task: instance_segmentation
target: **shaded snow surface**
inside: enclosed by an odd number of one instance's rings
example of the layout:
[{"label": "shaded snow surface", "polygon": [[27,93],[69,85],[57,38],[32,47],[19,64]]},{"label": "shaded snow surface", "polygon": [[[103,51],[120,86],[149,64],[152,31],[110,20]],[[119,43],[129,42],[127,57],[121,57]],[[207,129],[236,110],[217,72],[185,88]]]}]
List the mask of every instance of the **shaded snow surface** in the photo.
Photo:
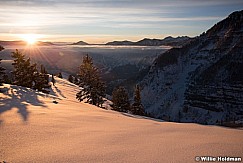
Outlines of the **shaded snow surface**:
[{"label": "shaded snow surface", "polygon": [[9,85],[1,86],[1,89],[6,92],[0,94],[0,162],[4,161],[17,163],[21,162],[126,162],[194,162],[196,156],[235,156],[242,157],[243,145],[243,130],[239,129],[232,129],[214,126],[204,126],[196,124],[183,124],[159,121],[159,120],[125,114],[109,110],[104,110],[88,104],[79,102],[75,99],[75,95],[79,88],[63,79],[57,79],[56,87],[52,87],[50,95],[46,95],[26,88]]}]

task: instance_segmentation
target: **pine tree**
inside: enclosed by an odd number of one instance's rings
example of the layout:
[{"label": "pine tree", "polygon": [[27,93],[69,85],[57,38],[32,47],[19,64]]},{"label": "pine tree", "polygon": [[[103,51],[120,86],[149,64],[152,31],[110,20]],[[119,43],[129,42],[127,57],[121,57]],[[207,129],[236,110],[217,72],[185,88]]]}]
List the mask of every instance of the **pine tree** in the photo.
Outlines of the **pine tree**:
[{"label": "pine tree", "polygon": [[112,97],[113,107],[114,110],[122,112],[128,112],[130,109],[130,105],[129,101],[128,94],[127,90],[123,87],[120,86],[120,87],[114,89],[112,93]]},{"label": "pine tree", "polygon": [[7,74],[4,74],[3,77],[3,83],[10,84],[12,83],[11,80]]},{"label": "pine tree", "polygon": [[60,71],[57,75],[57,77],[62,78],[63,78],[62,73]]},{"label": "pine tree", "polygon": [[[49,77],[44,67],[42,65],[41,68],[40,73],[37,69],[36,65],[35,64],[34,71],[35,71],[34,74],[34,84],[33,88],[39,90],[37,91],[41,91],[45,93],[49,93],[49,91],[45,90],[45,88],[49,88],[50,87],[49,84]],[[48,76],[48,81],[47,79]]]},{"label": "pine tree", "polygon": [[45,88],[49,88],[49,77],[43,65],[41,65],[40,72],[39,72],[37,68],[37,64],[31,64],[30,58],[29,58],[26,60],[24,55],[21,53],[16,49],[16,51],[14,52],[12,52],[12,56],[14,59],[14,63],[12,64],[14,67],[14,71],[12,72],[14,79],[13,84],[30,88],[36,89],[43,92],[47,93],[50,92],[43,89]]},{"label": "pine tree", "polygon": [[53,74],[52,73],[52,77],[51,81],[53,84],[54,87],[55,85],[55,79]]},{"label": "pine tree", "polygon": [[[5,74],[4,70],[5,72],[5,68],[4,68],[0,66],[0,83],[1,86],[4,81],[4,79],[3,79]],[[4,49],[1,45],[0,47],[0,51],[2,51]],[[0,64],[1,66],[1,60],[3,59],[0,59]]]},{"label": "pine tree", "polygon": [[74,82],[73,77],[72,75],[69,75],[68,80],[69,82],[73,83]]},{"label": "pine tree", "polygon": [[36,71],[37,71],[36,68],[37,65],[35,64],[31,64],[30,59],[31,58],[28,58],[25,63],[24,66],[23,72],[24,71],[26,72],[25,77],[23,83],[22,87],[23,86],[28,87],[28,88],[32,88],[33,84]]},{"label": "pine tree", "polygon": [[[0,66],[0,85],[2,85],[3,81],[4,83],[3,77],[4,79],[5,71],[4,73],[5,70],[6,69]],[[3,59],[0,59],[0,64],[1,66],[1,60]]]},{"label": "pine tree", "polygon": [[0,45],[0,51],[4,50],[4,47]]},{"label": "pine tree", "polygon": [[101,82],[99,77],[97,77],[92,83],[93,86],[92,87],[90,95],[91,97],[91,104],[102,107],[102,105],[104,102],[103,97],[105,97],[105,84],[102,82]]},{"label": "pine tree", "polygon": [[47,74],[47,72],[44,66],[41,64],[40,67],[40,73],[45,74]]},{"label": "pine tree", "polygon": [[99,106],[103,104],[103,98],[105,95],[105,84],[101,81],[98,70],[97,68],[93,66],[92,58],[87,55],[83,57],[83,63],[80,65],[79,69],[79,73],[78,75],[79,79],[79,83],[78,83],[82,90],[76,94],[76,97],[80,102],[86,99],[88,103]]},{"label": "pine tree", "polygon": [[141,102],[140,88],[139,85],[136,85],[135,91],[134,94],[134,103],[132,105],[132,113],[134,114],[141,115],[145,115],[145,112]]},{"label": "pine tree", "polygon": [[49,84],[49,77],[48,73],[43,65],[41,63],[40,67],[40,71],[41,75],[43,75],[45,80],[45,84],[49,86],[47,87],[51,87],[47,84]]},{"label": "pine tree", "polygon": [[74,80],[74,84],[78,84],[79,82],[77,77],[75,75]]},{"label": "pine tree", "polygon": [[16,49],[16,51],[14,52],[12,52],[12,56],[14,59],[14,63],[11,64],[14,66],[14,69],[12,73],[14,78],[13,84],[15,84],[21,86],[32,88],[35,75],[36,69],[36,64],[31,64],[30,59],[29,57],[27,60],[26,60],[24,55]]},{"label": "pine tree", "polygon": [[23,54],[16,49],[16,51],[14,52],[12,52],[12,56],[14,59],[14,63],[11,64],[14,66],[14,71],[12,72],[14,79],[13,85],[14,84],[21,86],[26,86],[26,77],[29,75],[26,68],[29,63],[26,62],[25,57]]},{"label": "pine tree", "polygon": [[39,91],[46,92],[44,93],[50,92],[43,89],[45,88],[49,88],[49,85],[46,85],[46,82],[45,75],[41,73],[37,72],[36,72],[35,76],[34,81],[35,84],[34,84],[33,88],[38,90]]}]

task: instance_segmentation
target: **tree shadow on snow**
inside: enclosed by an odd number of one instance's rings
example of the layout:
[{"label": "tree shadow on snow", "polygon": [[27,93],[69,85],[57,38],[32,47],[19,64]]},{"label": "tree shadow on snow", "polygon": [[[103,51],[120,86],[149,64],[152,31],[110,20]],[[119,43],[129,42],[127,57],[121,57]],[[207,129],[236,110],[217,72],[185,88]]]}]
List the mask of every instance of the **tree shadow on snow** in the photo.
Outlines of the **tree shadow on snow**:
[{"label": "tree shadow on snow", "polygon": [[49,90],[49,92],[50,90],[49,95],[52,95],[54,99],[61,99],[59,98],[61,95],[62,98],[66,98],[66,97],[62,92],[60,89],[59,90],[57,86],[52,86]]},{"label": "tree shadow on snow", "polygon": [[[6,98],[0,98],[0,104],[1,108],[0,111],[0,115],[5,112],[8,111],[9,111],[14,108],[18,108],[18,112],[16,113],[20,114],[21,117],[23,121],[28,121],[28,118],[30,113],[27,108],[28,105],[39,106],[44,107],[42,108],[47,108],[47,106],[42,102],[38,99],[37,94],[34,90],[28,88],[16,86],[10,86],[10,90],[8,90],[2,93],[10,97]],[[44,96],[43,94],[42,96]],[[5,107],[2,107],[3,106]]]},{"label": "tree shadow on snow", "polygon": [[55,86],[54,88],[55,88],[58,94],[64,98],[67,98],[65,96],[60,89],[57,89],[59,88]]}]

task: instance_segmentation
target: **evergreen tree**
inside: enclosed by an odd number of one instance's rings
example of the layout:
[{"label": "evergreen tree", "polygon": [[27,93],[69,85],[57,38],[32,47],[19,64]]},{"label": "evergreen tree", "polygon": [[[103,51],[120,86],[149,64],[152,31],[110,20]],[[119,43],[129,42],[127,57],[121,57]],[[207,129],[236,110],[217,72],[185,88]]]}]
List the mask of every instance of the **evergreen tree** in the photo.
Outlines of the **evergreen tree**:
[{"label": "evergreen tree", "polygon": [[24,71],[26,72],[25,76],[26,74],[24,82],[22,86],[29,87],[27,88],[32,88],[33,86],[33,84],[36,72],[37,72],[36,66],[38,65],[34,64],[31,64],[30,59],[31,58],[28,58],[25,63],[24,66],[23,72]]},{"label": "evergreen tree", "polygon": [[39,90],[37,91],[47,92],[49,91],[45,91],[44,88],[49,88],[49,85],[46,85],[46,81],[45,76],[44,74],[40,73],[37,71],[35,74],[34,80],[34,84],[33,88]]},{"label": "evergreen tree", "polygon": [[92,83],[93,86],[92,87],[90,95],[91,97],[90,103],[94,105],[102,107],[102,105],[104,102],[103,98],[105,97],[105,84],[102,82],[101,82],[99,77],[97,75],[97,77]]},{"label": "evergreen tree", "polygon": [[132,113],[134,114],[141,115],[145,115],[145,112],[141,102],[140,88],[139,85],[136,85],[134,95],[134,103],[132,105]]},{"label": "evergreen tree", "polygon": [[43,92],[47,93],[49,92],[43,89],[49,87],[48,82],[49,84],[49,77],[43,65],[41,65],[41,68],[40,73],[37,68],[37,64],[31,64],[30,58],[29,58],[26,60],[24,55],[21,53],[16,49],[16,51],[14,52],[12,52],[12,56],[14,59],[14,63],[12,64],[14,67],[14,71],[12,72],[13,74],[14,80],[13,84],[30,88],[33,88]]},{"label": "evergreen tree", "polygon": [[3,77],[3,83],[10,84],[12,83],[11,80],[7,74],[4,74]]},{"label": "evergreen tree", "polygon": [[52,73],[52,77],[51,81],[53,84],[53,86],[55,86],[55,82],[54,75]]},{"label": "evergreen tree", "polygon": [[114,110],[122,112],[126,112],[130,110],[130,105],[129,101],[128,94],[127,90],[123,87],[120,86],[120,87],[114,89],[112,93],[112,97],[113,107]]},{"label": "evergreen tree", "polygon": [[57,75],[57,77],[62,78],[63,78],[62,73],[60,71]]},{"label": "evergreen tree", "polygon": [[105,86],[103,82],[101,82],[101,81],[98,70],[97,68],[93,66],[92,58],[87,55],[83,57],[83,63],[80,65],[79,70],[79,75],[78,73],[79,81],[79,85],[82,89],[81,91],[76,94],[76,97],[80,102],[86,99],[88,103],[99,106],[103,104],[103,98],[105,95]]},{"label": "evergreen tree", "polygon": [[31,85],[32,87],[32,83],[31,79],[33,76],[32,72],[31,74],[30,71],[30,60],[29,58],[26,62],[25,57],[21,52],[19,52],[16,48],[16,51],[14,52],[12,52],[12,56],[14,59],[14,63],[11,64],[14,66],[14,71],[12,72],[13,74],[14,80],[13,84],[15,84],[21,86],[29,87]]},{"label": "evergreen tree", "polygon": [[[5,68],[4,68],[0,66],[0,83],[1,86],[4,81],[4,79],[3,79],[5,74],[4,70],[5,72]],[[4,49],[1,45],[0,47],[0,51],[2,51]],[[1,66],[1,60],[3,59],[0,59],[0,64]]]},{"label": "evergreen tree", "polygon": [[40,68],[40,73],[43,77],[44,75],[45,83],[45,84],[49,86],[50,87],[48,84],[49,84],[49,77],[48,73],[43,65],[41,63]]},{"label": "evergreen tree", "polygon": [[[0,66],[0,84],[1,86],[4,81],[4,79],[5,71],[4,73],[5,70],[6,69]],[[0,59],[0,63],[1,65],[1,60],[3,59]]]},{"label": "evergreen tree", "polygon": [[41,64],[40,67],[40,73],[45,74],[47,74],[47,72],[44,66]]},{"label": "evergreen tree", "polygon": [[77,77],[75,75],[74,80],[74,84],[78,84],[78,82],[79,82]]},{"label": "evergreen tree", "polygon": [[73,83],[74,82],[73,77],[72,75],[69,75],[68,80],[69,82]]},{"label": "evergreen tree", "polygon": [[[40,73],[37,69],[35,64],[34,71],[35,71],[34,76],[34,84],[33,88],[39,90],[37,91],[41,91],[45,93],[49,93],[50,92],[46,90],[43,88],[47,88],[51,87],[49,85],[49,77],[44,67],[42,65],[41,68]],[[48,81],[47,79],[48,76]]]},{"label": "evergreen tree", "polygon": [[47,86],[48,85],[49,88],[51,85],[49,85],[49,75],[48,74],[44,74],[45,78],[45,82]]}]

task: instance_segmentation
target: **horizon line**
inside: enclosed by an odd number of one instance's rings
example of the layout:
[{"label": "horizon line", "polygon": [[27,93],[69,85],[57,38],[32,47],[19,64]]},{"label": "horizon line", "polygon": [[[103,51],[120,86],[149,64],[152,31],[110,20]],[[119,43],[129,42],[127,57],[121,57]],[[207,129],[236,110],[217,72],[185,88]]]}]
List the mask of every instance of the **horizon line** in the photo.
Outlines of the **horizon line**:
[{"label": "horizon line", "polygon": [[[116,42],[114,41],[120,42],[125,41],[134,42],[134,43],[145,39],[149,39],[154,40],[152,39],[162,40],[168,37],[176,38],[181,37],[186,37],[193,38],[198,36],[200,35],[195,36],[179,35],[175,36],[170,35],[166,36],[161,38],[162,37],[142,37],[139,39],[133,40],[135,39],[113,39],[109,41],[101,42],[95,42],[85,41],[85,39],[80,39],[76,41],[64,41],[64,39],[56,40],[48,39],[50,40],[42,39],[37,39],[36,43],[37,42],[41,42],[58,43],[77,43],[81,41],[82,41],[88,44],[93,45],[101,45],[111,42]],[[1,39],[0,42],[17,42],[19,41],[26,42],[25,40],[21,39]]]}]

